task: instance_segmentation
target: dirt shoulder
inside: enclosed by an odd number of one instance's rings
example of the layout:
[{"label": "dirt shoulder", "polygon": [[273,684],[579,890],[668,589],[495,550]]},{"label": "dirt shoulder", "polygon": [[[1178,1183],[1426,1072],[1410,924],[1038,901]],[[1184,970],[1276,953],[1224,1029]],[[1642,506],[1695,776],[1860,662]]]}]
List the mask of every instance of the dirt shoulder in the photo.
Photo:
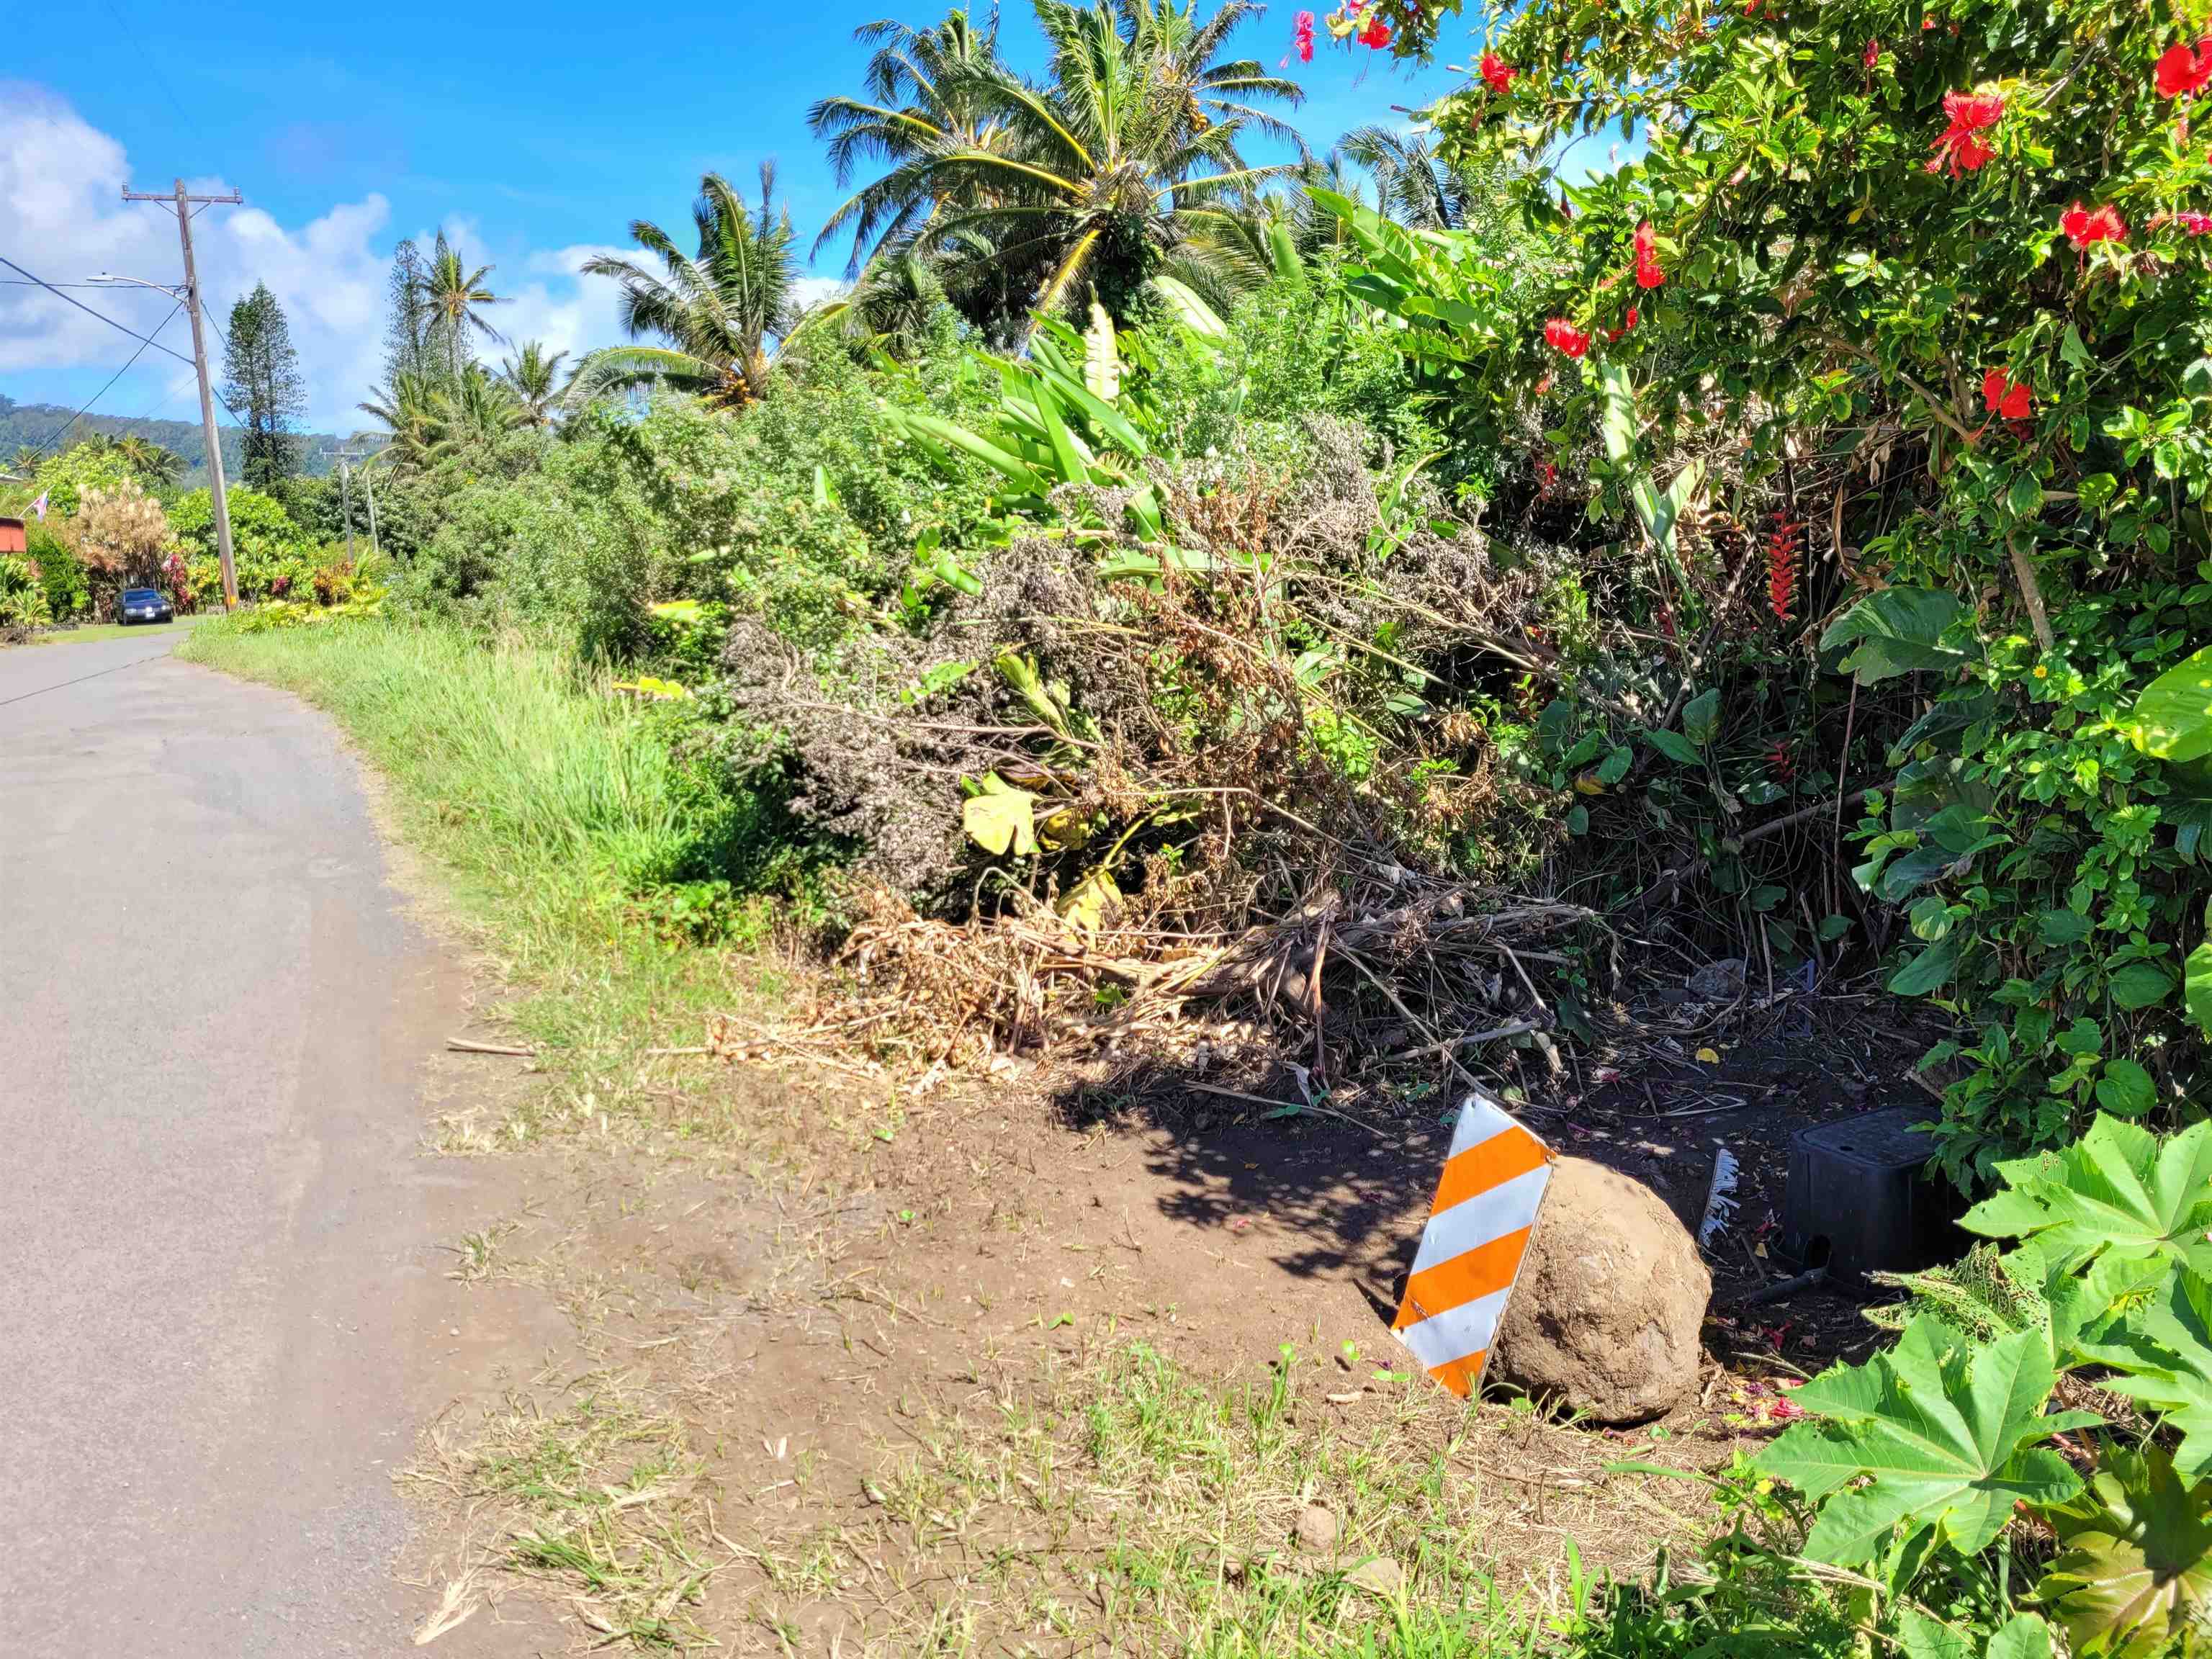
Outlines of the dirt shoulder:
[{"label": "dirt shoulder", "polygon": [[[1734,1143],[1745,1164],[1739,1271],[1723,1259],[1700,1397],[1665,1421],[1631,1432],[1571,1428],[1507,1401],[1464,1408],[1409,1371],[1388,1327],[1447,1135],[1429,1116],[1364,1124],[1248,1102],[1003,1071],[984,1083],[915,1093],[854,1060],[830,1068],[691,1056],[659,1060],[632,1081],[658,1115],[641,1138],[578,1109],[525,1164],[526,1192],[472,1229],[465,1327],[504,1380],[444,1413],[409,1486],[434,1522],[416,1568],[427,1603],[550,1653],[597,1641],[796,1652],[1183,1650],[1219,1638],[1230,1651],[1335,1651],[1414,1611],[1490,1641],[1565,1605],[1574,1548],[1587,1570],[1637,1577],[1662,1546],[1700,1542],[1712,1519],[1699,1487],[1607,1472],[1626,1460],[1711,1468],[1761,1443],[1777,1379],[1805,1373],[1870,1334],[1851,1305],[1730,1310],[1756,1277],[1790,1126],[1859,1107],[1831,1033],[1790,1031],[1623,1096],[1603,1087],[1540,1118],[1561,1145],[1625,1166],[1697,1218],[1716,1142]],[[546,1136],[544,1117],[474,1123],[486,1146]],[[528,1090],[526,1060],[476,1056],[485,1085]],[[1871,1095],[1899,1087],[1887,1054],[1869,1054]]]}]

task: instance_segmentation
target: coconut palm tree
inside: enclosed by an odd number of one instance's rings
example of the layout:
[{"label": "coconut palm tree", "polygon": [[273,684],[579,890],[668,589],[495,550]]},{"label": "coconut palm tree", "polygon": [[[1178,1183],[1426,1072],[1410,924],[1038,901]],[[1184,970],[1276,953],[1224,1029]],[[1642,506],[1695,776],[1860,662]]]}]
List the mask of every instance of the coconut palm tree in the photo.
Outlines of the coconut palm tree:
[{"label": "coconut palm tree", "polygon": [[400,371],[358,408],[381,422],[391,437],[386,450],[394,465],[404,468],[427,467],[471,448],[485,447],[527,421],[524,403],[509,385],[472,362],[451,379]]},{"label": "coconut palm tree", "polygon": [[432,379],[428,375],[400,369],[392,374],[386,386],[374,388],[371,398],[356,406],[381,422],[388,434],[387,450],[396,465],[421,465],[427,461],[435,422]]},{"label": "coconut palm tree", "polygon": [[469,271],[441,228],[438,233],[423,278],[423,297],[428,310],[430,332],[438,349],[434,356],[447,376],[458,380],[471,356],[471,333],[498,343],[502,337],[483,313],[486,307],[505,301],[483,284],[494,267],[486,264]]},{"label": "coconut palm tree", "polygon": [[1413,229],[1456,229],[1465,228],[1476,199],[1473,181],[1431,148],[1425,134],[1401,132],[1376,125],[1366,125],[1347,132],[1339,142],[1338,155],[1366,171],[1374,180],[1382,215]]},{"label": "coconut palm tree", "polygon": [[1257,59],[1222,60],[1218,57],[1238,26],[1261,16],[1267,8],[1253,0],[1226,0],[1211,17],[1200,20],[1191,0],[1112,0],[1122,33],[1151,64],[1174,98],[1180,100],[1185,129],[1196,131],[1228,118],[1307,154],[1302,135],[1261,104],[1273,102],[1295,106],[1303,100],[1303,90],[1295,81],[1269,74]]},{"label": "coconut palm tree", "polygon": [[585,264],[585,272],[612,278],[623,287],[619,321],[633,339],[656,336],[667,345],[616,347],[592,353],[580,368],[575,384],[579,393],[659,383],[699,393],[721,407],[736,408],[764,395],[779,345],[799,319],[794,236],[787,211],[774,206],[774,166],[762,165],[759,209],[750,211],[720,173],[706,174],[693,210],[697,252],[687,256],[659,226],[640,219],[630,225],[631,238],[659,261],[661,273],[629,259],[598,255]]},{"label": "coconut palm tree", "polygon": [[503,361],[497,378],[514,393],[520,407],[524,424],[540,428],[551,423],[556,409],[564,398],[568,384],[560,371],[568,355],[564,351],[549,353],[541,341],[522,343],[516,355]]},{"label": "coconut palm tree", "polygon": [[948,293],[935,268],[909,245],[884,251],[869,262],[850,289],[811,310],[793,336],[834,326],[849,340],[881,347],[895,354],[910,349],[927,337],[935,313],[948,303]]},{"label": "coconut palm tree", "polygon": [[939,261],[955,301],[988,326],[1004,319],[979,317],[970,296],[1004,286],[1016,313],[1060,309],[1094,286],[1111,310],[1125,315],[1144,283],[1176,250],[1204,259],[1203,212],[1214,205],[1235,204],[1290,168],[1249,165],[1238,146],[1248,131],[1288,132],[1261,103],[1295,104],[1302,95],[1295,83],[1265,75],[1255,62],[1217,58],[1226,35],[1253,8],[1237,0],[1201,21],[1192,0],[1032,0],[1050,51],[1045,79],[1028,82],[991,56],[934,64],[937,104],[958,111],[972,137],[960,137],[939,118],[873,130],[848,156],[877,155],[891,164],[841,210],[853,222],[910,232],[915,246]]},{"label": "coconut palm tree", "polygon": [[114,441],[113,447],[116,453],[150,490],[173,486],[182,473],[182,461],[176,453],[138,433],[129,433]]},{"label": "coconut palm tree", "polygon": [[997,147],[1005,132],[975,91],[980,80],[1005,71],[997,54],[996,7],[988,27],[976,28],[965,10],[955,9],[933,27],[919,31],[892,20],[879,20],[857,27],[854,39],[875,46],[864,78],[865,97],[827,97],[813,105],[807,119],[815,135],[824,141],[838,184],[848,186],[862,160],[889,164],[887,173],[841,204],[814,241],[815,251],[849,228],[854,238],[848,274],[857,276],[866,259],[910,240],[938,205],[933,198],[903,189],[902,169],[925,158]]},{"label": "coconut palm tree", "polygon": [[434,387],[431,396],[426,459],[434,463],[470,449],[485,447],[527,421],[522,403],[508,384],[476,363],[469,363],[457,379]]}]

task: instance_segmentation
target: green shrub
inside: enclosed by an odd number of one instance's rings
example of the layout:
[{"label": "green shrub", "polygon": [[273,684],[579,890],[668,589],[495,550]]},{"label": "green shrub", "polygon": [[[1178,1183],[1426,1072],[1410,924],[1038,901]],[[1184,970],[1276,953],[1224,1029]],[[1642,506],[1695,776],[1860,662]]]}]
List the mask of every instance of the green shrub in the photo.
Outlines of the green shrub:
[{"label": "green shrub", "polygon": [[[225,493],[231,527],[234,570],[240,599],[250,602],[266,597],[298,598],[310,586],[314,568],[312,543],[276,499],[251,488],[231,487]],[[216,580],[208,591],[202,592],[202,559],[216,562],[220,554],[210,493],[202,488],[179,498],[169,509],[170,529],[193,574],[193,592],[203,605],[221,603],[219,562]]]},{"label": "green shrub", "polygon": [[21,632],[43,624],[51,619],[46,590],[27,560],[14,555],[0,554],[0,631]]},{"label": "green shrub", "polygon": [[48,523],[33,518],[26,523],[28,562],[34,568],[45,592],[48,611],[55,620],[72,619],[88,611],[91,602],[91,588],[84,566],[71,543]]}]

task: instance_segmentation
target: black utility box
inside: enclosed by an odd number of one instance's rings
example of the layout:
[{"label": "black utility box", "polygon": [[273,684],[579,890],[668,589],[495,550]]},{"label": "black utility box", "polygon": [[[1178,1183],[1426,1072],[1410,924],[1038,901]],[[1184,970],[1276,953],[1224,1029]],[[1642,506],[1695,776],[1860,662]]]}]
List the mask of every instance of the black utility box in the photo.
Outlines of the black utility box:
[{"label": "black utility box", "polygon": [[1910,1126],[1928,1119],[1926,1109],[1906,1107],[1875,1111],[1801,1131],[1791,1140],[1780,1252],[1802,1270],[1825,1265],[1834,1280],[1863,1281],[1871,1272],[1912,1272],[1954,1258],[1964,1249],[1954,1226],[1964,1202],[1942,1175],[1928,1171],[1934,1145]]}]

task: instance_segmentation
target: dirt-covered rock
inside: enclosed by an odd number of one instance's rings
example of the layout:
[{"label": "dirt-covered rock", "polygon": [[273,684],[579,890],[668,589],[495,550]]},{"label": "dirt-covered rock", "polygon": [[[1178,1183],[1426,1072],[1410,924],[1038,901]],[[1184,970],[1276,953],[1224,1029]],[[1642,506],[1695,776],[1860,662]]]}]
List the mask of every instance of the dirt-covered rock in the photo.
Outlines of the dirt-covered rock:
[{"label": "dirt-covered rock", "polygon": [[1488,1376],[1614,1425],[1659,1417],[1687,1398],[1696,1388],[1701,1359],[1700,1330],[1712,1283],[1691,1235],[1656,1194],[1634,1180],[1584,1159],[1564,1157],[1554,1168],[1516,1285],[1496,1336]]}]

